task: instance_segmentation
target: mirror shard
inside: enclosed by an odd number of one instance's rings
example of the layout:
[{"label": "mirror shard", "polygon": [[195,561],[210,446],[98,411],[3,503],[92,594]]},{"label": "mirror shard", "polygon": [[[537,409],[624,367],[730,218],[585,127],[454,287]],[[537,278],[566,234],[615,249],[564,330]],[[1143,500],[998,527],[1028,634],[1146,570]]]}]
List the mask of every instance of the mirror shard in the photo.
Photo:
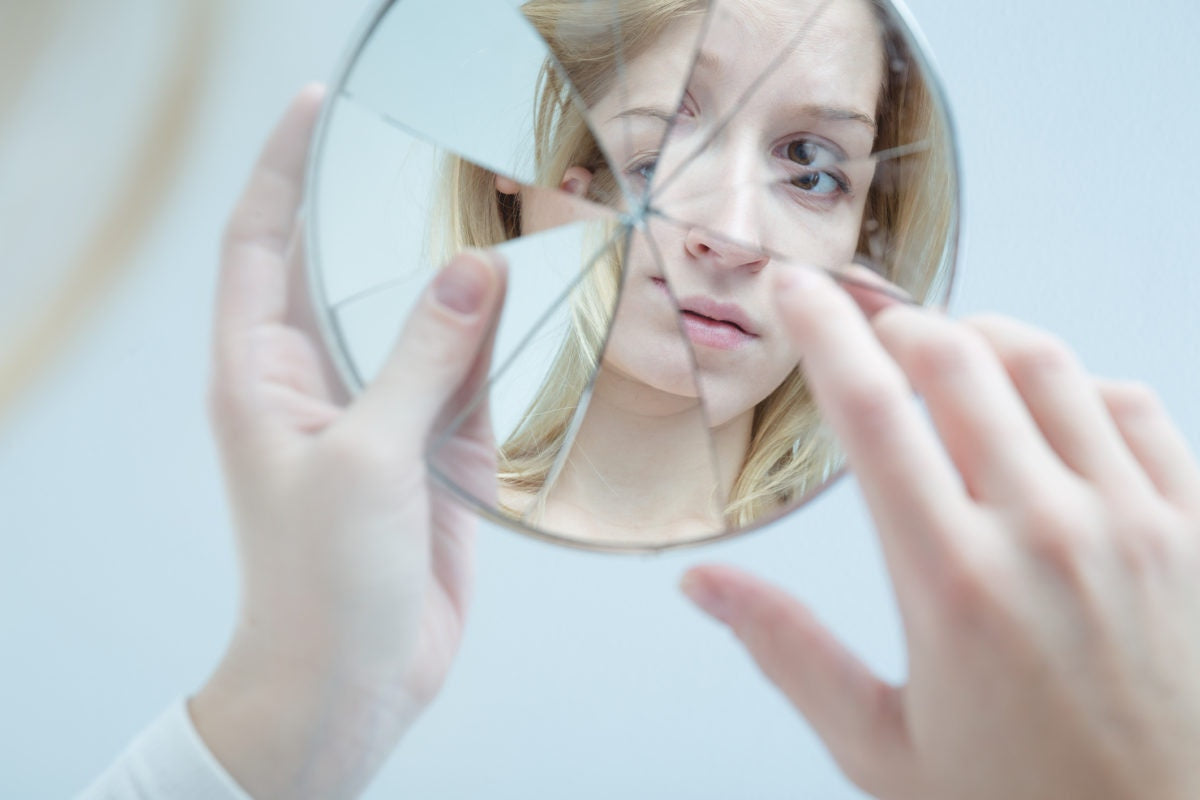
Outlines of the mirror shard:
[{"label": "mirror shard", "polygon": [[[352,392],[372,380],[412,307],[442,262],[464,248],[495,248],[507,258],[507,300],[496,324],[491,370],[472,396],[460,398],[431,437],[428,456],[431,472],[474,509],[517,530],[569,546],[618,551],[652,551],[721,538],[765,524],[817,494],[841,473],[843,459],[809,392],[795,346],[789,341],[771,289],[774,274],[796,264],[828,270],[867,313],[893,302],[944,303],[952,281],[958,229],[957,162],[946,103],[905,13],[887,0],[505,0],[395,0],[383,3],[352,52],[327,106],[314,152],[309,190],[310,283],[331,355]],[[466,454],[486,411],[494,431],[496,467],[483,471]]]}]

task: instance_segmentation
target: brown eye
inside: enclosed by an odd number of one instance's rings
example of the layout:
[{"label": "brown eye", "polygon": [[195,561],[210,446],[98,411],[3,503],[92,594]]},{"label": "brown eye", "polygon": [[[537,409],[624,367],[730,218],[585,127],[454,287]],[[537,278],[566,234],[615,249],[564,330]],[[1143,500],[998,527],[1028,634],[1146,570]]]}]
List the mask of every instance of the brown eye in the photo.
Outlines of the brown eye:
[{"label": "brown eye", "polygon": [[812,142],[807,140],[797,140],[788,144],[786,152],[787,158],[796,163],[807,166],[812,165],[816,159],[820,148]]},{"label": "brown eye", "polygon": [[819,185],[821,177],[821,173],[815,172],[809,172],[793,177],[790,182],[798,188],[806,190],[813,190]]}]

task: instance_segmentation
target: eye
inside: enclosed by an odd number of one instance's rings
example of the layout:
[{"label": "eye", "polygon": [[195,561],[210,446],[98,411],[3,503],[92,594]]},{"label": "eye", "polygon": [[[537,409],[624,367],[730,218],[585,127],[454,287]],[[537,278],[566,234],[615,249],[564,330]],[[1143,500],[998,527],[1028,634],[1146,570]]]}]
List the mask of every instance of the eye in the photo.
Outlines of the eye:
[{"label": "eye", "polygon": [[802,171],[789,170],[788,182],[797,188],[814,195],[828,197],[840,194],[851,194],[851,186],[843,173],[834,167],[840,161],[840,157],[832,148],[812,139],[801,138],[788,142],[785,146],[782,154],[789,166],[794,165],[809,168]]},{"label": "eye", "polygon": [[624,169],[625,174],[636,182],[644,185],[648,185],[652,179],[657,165],[657,154],[651,154],[635,160],[628,166]]},{"label": "eye", "polygon": [[800,165],[809,166],[813,165],[817,159],[822,148],[810,140],[800,139],[789,143],[786,148],[786,154],[788,159]]},{"label": "eye", "polygon": [[807,172],[793,177],[790,182],[793,186],[815,194],[826,195],[842,192],[848,192],[848,187],[843,180],[840,180],[829,172]]}]

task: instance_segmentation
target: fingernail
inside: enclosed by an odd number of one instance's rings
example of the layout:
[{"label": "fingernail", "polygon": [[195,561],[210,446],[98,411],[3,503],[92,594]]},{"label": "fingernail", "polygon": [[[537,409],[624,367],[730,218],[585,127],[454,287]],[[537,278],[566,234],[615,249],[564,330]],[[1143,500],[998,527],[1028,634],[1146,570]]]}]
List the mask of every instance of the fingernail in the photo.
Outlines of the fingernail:
[{"label": "fingernail", "polygon": [[724,595],[710,583],[691,573],[686,573],[680,583],[681,590],[691,601],[705,612],[726,624],[730,623],[730,608]]},{"label": "fingernail", "polygon": [[461,254],[451,259],[443,268],[434,281],[433,289],[436,302],[448,310],[463,316],[473,316],[479,312],[487,295],[492,279],[492,269],[485,261],[486,257],[476,254]]}]

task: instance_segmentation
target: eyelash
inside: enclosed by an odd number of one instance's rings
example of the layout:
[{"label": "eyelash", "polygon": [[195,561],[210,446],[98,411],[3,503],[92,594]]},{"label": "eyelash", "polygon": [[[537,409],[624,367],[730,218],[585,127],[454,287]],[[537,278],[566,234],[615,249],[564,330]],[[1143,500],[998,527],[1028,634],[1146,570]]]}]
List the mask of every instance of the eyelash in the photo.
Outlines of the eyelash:
[{"label": "eyelash", "polygon": [[[842,196],[852,195],[852,186],[846,176],[838,170],[823,169],[808,169],[788,175],[786,179],[787,184],[802,191],[808,196],[826,200]],[[779,149],[783,152],[779,157],[788,164],[808,165],[800,163],[789,153],[796,144],[809,145],[833,156],[836,162],[838,155],[829,147],[809,138],[801,138],[788,141]],[[828,192],[814,192],[812,188],[801,186],[799,182],[814,176],[825,176],[834,182],[836,188]],[[818,160],[815,156],[808,160],[814,162]]]},{"label": "eyelash", "polygon": [[642,185],[648,185],[652,179],[658,160],[658,152],[640,154],[624,169],[624,173],[627,177],[642,181]]},{"label": "eyelash", "polygon": [[[836,195],[851,195],[851,187],[848,181],[838,173],[829,171],[808,171],[791,176],[788,180],[789,184],[805,192],[825,197]],[[798,182],[812,176],[826,176],[835,183],[836,189],[829,192],[814,192],[812,188],[801,186]]]},{"label": "eyelash", "polygon": [[[811,169],[790,174],[785,180],[787,185],[800,191],[808,198],[814,198],[819,202],[832,203],[842,197],[847,197],[853,195],[853,188],[848,178],[838,170]],[[653,178],[659,155],[657,152],[638,153],[624,169],[624,174],[630,179],[640,181],[643,187],[649,185]],[[781,159],[790,164],[798,164],[797,159],[792,157],[790,153],[795,145],[808,145],[831,155],[836,162],[840,157],[833,149],[811,138],[801,137],[786,142],[778,149],[782,151]],[[832,180],[836,187],[827,192],[814,192],[815,186],[807,188],[799,183],[814,176],[818,178],[818,187],[822,176]],[[687,110],[686,100],[681,109],[681,114]],[[810,161],[818,161],[817,157],[813,156]]]},{"label": "eyelash", "polygon": [[[830,203],[834,198],[852,195],[852,187],[847,178],[837,171],[825,170],[809,170],[791,175],[784,180],[788,186],[798,190],[808,197]],[[657,162],[657,154],[649,154],[635,160],[623,170],[627,178],[637,181],[644,187],[649,185],[653,178]],[[803,187],[799,182],[814,176],[825,176],[835,183],[835,188],[825,192],[814,191],[815,187]]]}]

